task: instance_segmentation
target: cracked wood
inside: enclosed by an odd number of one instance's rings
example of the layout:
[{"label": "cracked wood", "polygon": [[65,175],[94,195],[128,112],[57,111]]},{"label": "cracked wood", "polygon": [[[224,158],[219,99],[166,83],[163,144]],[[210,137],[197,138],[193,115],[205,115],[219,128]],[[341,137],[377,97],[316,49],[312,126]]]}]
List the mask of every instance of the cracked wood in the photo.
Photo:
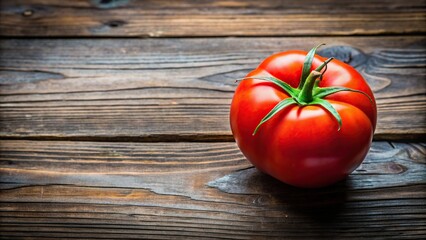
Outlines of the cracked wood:
[{"label": "cracked wood", "polygon": [[378,123],[375,140],[423,139],[426,131],[425,110],[426,103],[424,78],[425,70],[425,37],[410,37],[304,38],[247,38],[153,39],[82,40],[68,39],[48,40],[24,39],[0,40],[0,137],[7,138],[120,141],[232,141],[228,120],[229,105],[236,85],[234,80],[242,77],[257,66],[261,60],[272,53],[289,49],[310,49],[314,43],[324,42],[330,44],[318,53],[327,56],[335,56],[355,66],[373,87],[378,104]]},{"label": "cracked wood", "polygon": [[301,239],[323,237],[353,238],[372,237],[386,237],[392,239],[414,238],[426,233],[426,194],[424,190],[426,182],[425,144],[374,142],[370,152],[363,164],[346,180],[328,188],[309,190],[291,187],[260,173],[243,157],[234,143],[122,143],[31,141],[3,140],[0,144],[0,199],[1,237],[8,238],[28,237],[47,238],[63,238],[70,237],[106,239],[111,238],[139,238],[162,239],[172,236],[176,238],[190,238],[243,239],[281,237]]},{"label": "cracked wood", "polygon": [[421,0],[399,1],[372,0],[352,1],[313,0],[293,1],[288,0],[258,1],[254,0],[244,1],[240,0],[198,1],[189,0],[173,1],[142,1],[110,0],[106,1],[96,0],[86,0],[69,2],[57,0],[46,0],[41,2],[36,0],[2,0],[0,4],[0,16],[2,20],[0,26],[0,32],[2,36],[56,36],[103,37],[107,36],[116,37],[174,37],[203,36],[270,36],[357,35],[402,34],[422,33],[426,31],[426,25],[425,2]]}]

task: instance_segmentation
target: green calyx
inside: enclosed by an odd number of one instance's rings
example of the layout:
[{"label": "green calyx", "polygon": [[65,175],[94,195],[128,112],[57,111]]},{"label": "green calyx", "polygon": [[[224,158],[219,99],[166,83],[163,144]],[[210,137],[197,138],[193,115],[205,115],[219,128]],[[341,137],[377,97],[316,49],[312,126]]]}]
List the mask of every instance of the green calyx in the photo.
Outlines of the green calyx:
[{"label": "green calyx", "polygon": [[338,123],[338,131],[340,130],[342,123],[341,117],[337,111],[332,105],[331,103],[324,99],[326,96],[343,91],[347,91],[360,93],[368,97],[371,102],[373,101],[368,95],[361,91],[343,87],[319,87],[318,85],[327,69],[327,64],[335,58],[330,58],[325,61],[319,66],[315,70],[311,71],[312,64],[317,48],[325,44],[321,44],[309,51],[305,58],[300,81],[298,88],[292,88],[289,84],[274,77],[269,76],[263,77],[247,77],[243,79],[256,79],[271,82],[279,87],[291,97],[281,101],[267,114],[262,119],[254,130],[253,135],[257,133],[261,126],[280,111],[291,105],[307,106],[308,105],[319,105],[331,113]]}]

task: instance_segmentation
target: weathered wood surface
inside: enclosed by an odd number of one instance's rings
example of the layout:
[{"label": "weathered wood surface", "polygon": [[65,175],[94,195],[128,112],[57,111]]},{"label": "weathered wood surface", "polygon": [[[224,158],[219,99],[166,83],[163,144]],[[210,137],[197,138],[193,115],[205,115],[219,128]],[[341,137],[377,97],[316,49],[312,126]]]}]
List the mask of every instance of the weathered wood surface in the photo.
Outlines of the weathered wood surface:
[{"label": "weathered wood surface", "polygon": [[[160,0],[86,0],[72,1],[50,0],[0,0],[0,139],[0,239],[320,239],[422,239],[426,234],[426,143],[420,143],[426,139],[426,36],[426,0],[402,1],[371,0],[351,1],[314,0],[289,1],[191,0],[170,1]],[[319,53],[324,56],[334,56],[356,67],[372,86],[378,102],[378,125],[371,150],[363,164],[346,180],[330,187],[313,190],[293,188],[257,171],[244,157],[233,142],[228,121],[229,106],[236,84],[233,80],[242,77],[272,53],[290,49],[309,49],[318,43],[328,43]],[[73,37],[69,38],[36,39],[32,37]],[[221,38],[235,35],[241,38]]]},{"label": "weathered wood surface", "polygon": [[285,0],[261,1],[253,0],[243,1],[239,0],[199,1],[189,0],[165,1],[91,0],[72,1],[52,0],[1,0],[0,5],[0,35],[5,36],[79,36],[83,37],[102,36],[125,36],[148,37],[179,36],[268,36],[335,35],[364,35],[422,33],[426,31],[426,4],[424,0],[399,0],[395,1],[377,0],[345,1],[319,0],[303,0],[295,1]]},{"label": "weathered wood surface", "polygon": [[395,140],[422,139],[426,132],[426,98],[425,69],[426,63],[425,36],[406,37],[306,38],[254,38],[142,39],[91,40],[59,39],[55,40],[17,39],[0,41],[0,138],[10,138],[115,141],[152,141],[228,141],[232,140],[228,119],[229,106],[236,84],[234,79],[242,77],[257,66],[262,59],[275,52],[291,49],[308,49],[318,43],[324,42],[330,45],[319,52],[326,56],[333,55],[355,66],[369,82],[377,97],[379,117],[375,139]]},{"label": "weathered wood surface", "polygon": [[121,239],[207,238],[224,239],[283,238],[287,239],[326,238],[346,239],[375,238],[399,239],[420,238],[426,234],[426,144],[374,142],[366,161],[345,181],[327,188],[315,190],[306,190],[290,187],[260,173],[245,160],[234,143],[121,143],[34,141],[2,140],[0,144],[0,236],[4,239],[32,237],[39,239],[49,238],[64,239],[72,238]]}]

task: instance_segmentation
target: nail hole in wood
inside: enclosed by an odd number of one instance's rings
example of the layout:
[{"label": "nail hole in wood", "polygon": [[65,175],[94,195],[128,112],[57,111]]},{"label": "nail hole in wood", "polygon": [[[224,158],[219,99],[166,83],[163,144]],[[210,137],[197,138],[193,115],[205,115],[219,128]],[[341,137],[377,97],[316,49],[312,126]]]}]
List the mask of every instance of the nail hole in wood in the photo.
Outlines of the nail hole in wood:
[{"label": "nail hole in wood", "polygon": [[110,27],[114,28],[119,27],[125,24],[125,22],[120,20],[115,20],[107,22],[107,25]]}]

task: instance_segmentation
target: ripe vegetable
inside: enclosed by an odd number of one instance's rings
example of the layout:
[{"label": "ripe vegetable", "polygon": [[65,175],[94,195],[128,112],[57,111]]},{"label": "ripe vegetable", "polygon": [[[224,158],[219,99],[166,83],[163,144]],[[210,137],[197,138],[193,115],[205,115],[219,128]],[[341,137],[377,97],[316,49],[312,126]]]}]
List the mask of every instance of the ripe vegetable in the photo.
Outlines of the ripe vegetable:
[{"label": "ripe vegetable", "polygon": [[231,128],[237,144],[247,159],[260,170],[290,185],[309,188],[326,186],[337,182],[343,179],[360,165],[369,150],[376,124],[377,112],[375,100],[371,90],[361,75],[349,65],[333,58],[326,59],[315,54],[317,47],[308,52],[295,50],[278,53],[268,57],[242,80],[236,90],[231,104],[230,119]]}]

